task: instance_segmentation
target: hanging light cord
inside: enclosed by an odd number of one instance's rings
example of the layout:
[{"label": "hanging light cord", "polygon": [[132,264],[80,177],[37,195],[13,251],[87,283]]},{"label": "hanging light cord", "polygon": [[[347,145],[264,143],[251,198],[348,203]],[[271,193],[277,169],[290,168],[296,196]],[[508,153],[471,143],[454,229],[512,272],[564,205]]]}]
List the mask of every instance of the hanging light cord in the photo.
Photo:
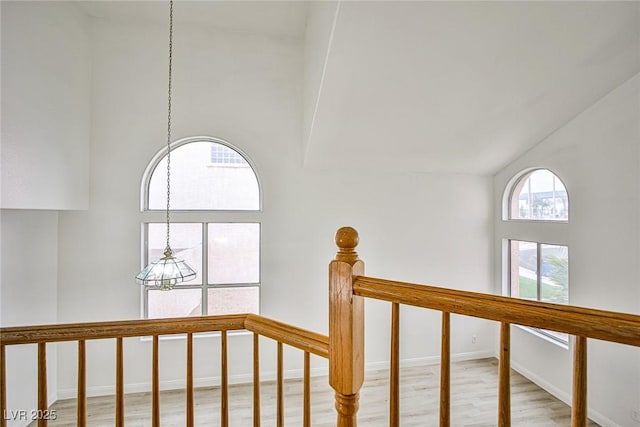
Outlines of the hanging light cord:
[{"label": "hanging light cord", "polygon": [[173,0],[170,0],[169,18],[168,87],[167,134],[167,151],[166,156],[167,160],[166,169],[167,174],[166,193],[167,197],[166,204],[166,245],[163,257],[157,261],[149,264],[136,276],[136,282],[142,285],[165,291],[173,289],[177,284],[192,280],[198,275],[184,260],[173,256],[173,252],[170,246],[170,210],[171,206],[170,201],[171,194],[170,189],[171,167],[171,129],[172,73],[173,41]]},{"label": "hanging light cord", "polygon": [[172,65],[173,31],[173,0],[170,0],[169,27],[169,52],[168,57],[169,61],[168,74],[168,105],[167,128],[167,194],[166,217],[166,244],[165,255],[170,256],[172,252],[170,246],[170,175],[171,167],[170,163],[171,147],[171,105],[172,83]]}]

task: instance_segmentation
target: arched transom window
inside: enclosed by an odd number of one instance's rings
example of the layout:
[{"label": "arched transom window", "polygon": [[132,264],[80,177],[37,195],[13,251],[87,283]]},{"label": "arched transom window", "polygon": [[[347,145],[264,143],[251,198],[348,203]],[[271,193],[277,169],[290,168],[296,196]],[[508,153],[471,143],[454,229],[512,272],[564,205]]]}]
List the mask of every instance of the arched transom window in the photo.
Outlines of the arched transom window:
[{"label": "arched transom window", "polygon": [[[173,142],[171,154],[171,246],[177,256],[184,259],[198,272],[196,278],[167,292],[153,289],[143,289],[143,316],[147,318],[174,317],[259,312],[260,290],[260,253],[261,243],[260,218],[261,200],[259,180],[254,168],[245,154],[225,141],[210,137],[192,137]],[[143,224],[143,239],[144,245],[142,265],[160,257],[164,249],[166,228],[162,213],[166,208],[167,196],[166,147],[151,160],[143,177],[141,193],[142,209],[145,216]]]},{"label": "arched transom window", "polygon": [[509,208],[509,219],[539,220],[554,221],[568,221],[569,210],[568,197],[565,186],[561,180],[552,172],[547,169],[535,169],[522,175],[513,186],[510,197]]}]

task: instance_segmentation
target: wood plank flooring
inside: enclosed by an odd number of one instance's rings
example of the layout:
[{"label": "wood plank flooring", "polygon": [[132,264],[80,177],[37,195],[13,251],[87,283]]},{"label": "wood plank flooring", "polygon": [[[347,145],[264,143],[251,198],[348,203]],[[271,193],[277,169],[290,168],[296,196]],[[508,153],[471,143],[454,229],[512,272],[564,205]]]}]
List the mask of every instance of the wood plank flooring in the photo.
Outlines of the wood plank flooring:
[{"label": "wood plank flooring", "polygon": [[[452,397],[451,413],[453,426],[496,426],[497,414],[497,362],[494,358],[453,363],[451,379]],[[405,368],[401,369],[401,426],[406,427],[426,427],[438,425],[439,397],[439,365]],[[512,426],[570,426],[570,408],[522,376],[512,371],[511,385],[512,391]],[[361,392],[359,416],[359,427],[388,427],[388,371],[367,371],[364,387]],[[312,426],[317,427],[335,426],[334,397],[326,376],[312,378]],[[216,387],[196,389],[195,396],[195,421],[197,426],[220,426],[220,390]],[[252,426],[252,385],[234,385],[229,388],[230,413],[229,422],[230,427]],[[125,395],[126,425],[132,427],[146,427],[151,425],[151,397],[148,392]],[[185,393],[181,391],[161,392],[161,410],[162,426],[184,426],[184,411]],[[285,382],[285,426],[302,426],[302,381],[292,379]],[[110,396],[87,399],[88,426],[114,426],[114,398]],[[262,427],[272,427],[276,425],[276,391],[274,382],[266,382],[261,385]],[[58,420],[48,422],[50,426],[75,426],[76,402],[72,399],[56,402],[51,408],[57,410]],[[589,426],[598,426],[590,421]]]}]

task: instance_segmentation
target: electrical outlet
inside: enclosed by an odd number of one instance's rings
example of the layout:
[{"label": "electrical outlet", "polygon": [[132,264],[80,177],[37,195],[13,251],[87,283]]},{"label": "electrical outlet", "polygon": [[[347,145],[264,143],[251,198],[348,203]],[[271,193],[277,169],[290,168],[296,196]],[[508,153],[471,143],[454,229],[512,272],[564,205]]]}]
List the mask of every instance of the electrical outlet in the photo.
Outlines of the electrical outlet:
[{"label": "electrical outlet", "polygon": [[477,337],[476,335],[472,335],[471,340],[472,344],[476,344],[477,342]]},{"label": "electrical outlet", "polygon": [[632,408],[631,411],[631,418],[635,421],[640,423],[640,408]]}]

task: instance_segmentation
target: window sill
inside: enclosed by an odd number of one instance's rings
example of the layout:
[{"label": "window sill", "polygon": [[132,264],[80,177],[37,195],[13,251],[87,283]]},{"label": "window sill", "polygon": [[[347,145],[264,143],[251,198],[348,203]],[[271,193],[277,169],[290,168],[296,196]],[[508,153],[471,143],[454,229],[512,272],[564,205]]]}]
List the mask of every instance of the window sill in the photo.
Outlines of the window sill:
[{"label": "window sill", "polygon": [[223,163],[211,162],[207,164],[208,169],[209,168],[234,168],[232,169],[246,168],[250,169],[252,167],[246,163]]},{"label": "window sill", "polygon": [[522,223],[533,224],[537,223],[548,224],[565,224],[565,225],[569,223],[569,221],[565,219],[534,219],[512,218],[503,218],[502,221],[512,223]]},{"label": "window sill", "polygon": [[520,325],[514,325],[519,328],[529,333],[561,348],[569,351],[569,342],[552,336],[539,329],[531,327]]}]

